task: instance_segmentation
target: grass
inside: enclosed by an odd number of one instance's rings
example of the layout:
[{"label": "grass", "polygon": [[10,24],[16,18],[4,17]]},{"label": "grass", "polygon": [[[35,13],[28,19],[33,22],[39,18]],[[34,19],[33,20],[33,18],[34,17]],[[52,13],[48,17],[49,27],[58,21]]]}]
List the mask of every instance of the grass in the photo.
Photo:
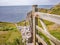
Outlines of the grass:
[{"label": "grass", "polygon": [[16,29],[16,27],[13,23],[1,22],[0,23],[0,31],[3,31],[14,30]]},{"label": "grass", "polygon": [[9,31],[0,31],[0,45],[5,44],[5,42],[9,37],[11,32]]},{"label": "grass", "polygon": [[49,32],[55,37],[60,40],[60,31],[54,30],[50,30]]},{"label": "grass", "polygon": [[12,31],[11,35],[7,41],[6,40],[7,45],[22,45],[23,43],[22,44],[22,39],[21,35],[19,31]]},{"label": "grass", "polygon": [[22,40],[21,34],[20,31],[18,31],[16,27],[13,23],[1,22],[0,23],[0,45],[23,45]]},{"label": "grass", "polygon": [[25,21],[20,22],[16,23],[19,25],[17,26],[22,26],[29,25],[29,22]]},{"label": "grass", "polygon": [[9,45],[18,45],[16,44],[21,45],[23,44],[22,41],[21,33],[19,31],[15,30],[11,31],[0,31],[1,32],[3,33],[0,33],[0,45],[6,45],[4,44]]}]

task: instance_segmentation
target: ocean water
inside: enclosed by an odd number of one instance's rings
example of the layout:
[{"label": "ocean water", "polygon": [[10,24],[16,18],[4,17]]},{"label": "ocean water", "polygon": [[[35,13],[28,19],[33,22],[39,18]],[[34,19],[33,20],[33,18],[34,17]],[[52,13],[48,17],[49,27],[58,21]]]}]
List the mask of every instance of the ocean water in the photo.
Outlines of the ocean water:
[{"label": "ocean water", "polygon": [[[0,21],[5,22],[18,22],[24,20],[26,17],[28,12],[32,10],[32,6],[0,6]],[[48,8],[48,9],[52,7],[52,5],[41,5],[37,7],[42,8]]]}]

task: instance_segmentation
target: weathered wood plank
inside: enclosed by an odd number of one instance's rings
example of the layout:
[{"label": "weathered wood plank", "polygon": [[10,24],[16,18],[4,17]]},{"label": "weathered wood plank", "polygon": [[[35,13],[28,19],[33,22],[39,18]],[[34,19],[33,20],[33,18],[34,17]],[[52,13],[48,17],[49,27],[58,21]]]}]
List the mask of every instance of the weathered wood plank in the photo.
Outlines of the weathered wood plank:
[{"label": "weathered wood plank", "polygon": [[40,39],[40,36],[36,34],[36,36],[39,42],[40,42],[44,45],[48,45],[47,44],[41,37]]},{"label": "weathered wood plank", "polygon": [[33,17],[33,39],[34,45],[36,45],[36,33],[35,22],[35,17]]},{"label": "weathered wood plank", "polygon": [[57,39],[50,34],[48,33],[38,26],[36,26],[37,29],[45,35],[53,42],[57,45],[60,45],[60,40]]},{"label": "weathered wood plank", "polygon": [[33,29],[33,41],[34,45],[36,45],[36,26],[35,21],[35,17],[34,13],[37,12],[37,5],[33,5],[32,8],[32,16],[33,22],[32,20],[33,25],[32,23]]},{"label": "weathered wood plank", "polygon": [[35,15],[40,15],[40,18],[46,20],[53,22],[57,24],[60,24],[60,16],[58,15],[45,13],[36,12]]},{"label": "weathered wood plank", "polygon": [[[44,22],[42,22],[44,21],[40,19],[40,22],[42,26],[44,31],[49,34],[48,30]],[[50,40],[49,40],[51,44],[52,45],[56,45]]]}]

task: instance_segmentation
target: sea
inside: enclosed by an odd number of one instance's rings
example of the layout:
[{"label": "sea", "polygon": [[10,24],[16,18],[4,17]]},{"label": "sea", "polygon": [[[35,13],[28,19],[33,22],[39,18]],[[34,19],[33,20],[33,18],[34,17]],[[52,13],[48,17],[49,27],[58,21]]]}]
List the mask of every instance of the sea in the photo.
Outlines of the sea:
[{"label": "sea", "polygon": [[[31,11],[32,9],[32,5],[22,5],[20,6],[0,6],[0,21],[3,22],[10,22],[14,23],[15,22],[19,22],[26,19],[27,13]],[[38,8],[44,8],[49,9],[53,7],[53,5],[38,5]]]}]

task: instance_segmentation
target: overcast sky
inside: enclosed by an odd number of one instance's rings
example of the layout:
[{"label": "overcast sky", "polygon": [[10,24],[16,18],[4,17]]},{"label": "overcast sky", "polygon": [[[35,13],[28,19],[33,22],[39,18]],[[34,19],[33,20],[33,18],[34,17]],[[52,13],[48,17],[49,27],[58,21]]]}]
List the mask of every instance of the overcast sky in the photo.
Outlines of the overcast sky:
[{"label": "overcast sky", "polygon": [[60,0],[0,0],[0,6],[4,6],[15,5],[31,5],[35,4],[40,5],[54,5],[59,3],[60,1]]}]

